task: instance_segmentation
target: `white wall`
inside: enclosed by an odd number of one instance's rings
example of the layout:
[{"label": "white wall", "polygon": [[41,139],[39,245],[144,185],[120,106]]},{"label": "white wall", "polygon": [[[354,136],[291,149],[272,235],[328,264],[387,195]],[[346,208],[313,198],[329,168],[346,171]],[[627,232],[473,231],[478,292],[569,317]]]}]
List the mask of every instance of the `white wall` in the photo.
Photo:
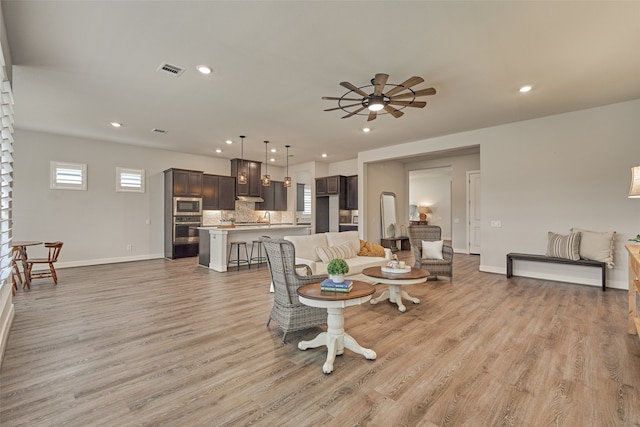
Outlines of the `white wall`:
[{"label": "white wall", "polygon": [[[406,173],[403,164],[399,162],[385,161],[386,162],[371,163],[367,164],[366,171],[364,175],[365,179],[358,179],[359,229],[361,239],[379,243],[382,235],[381,228],[380,196],[382,192],[391,192],[396,194],[396,201],[397,235],[401,234],[403,228],[408,226],[408,201]],[[367,185],[363,186],[365,181]]]},{"label": "white wall", "polygon": [[[409,205],[426,206],[430,208],[432,212],[428,216],[429,225],[436,225],[441,227],[442,234],[442,238],[446,240],[451,240],[451,183],[452,181],[450,168],[437,168],[418,171],[409,171]],[[424,174],[431,171],[431,174]]]},{"label": "white wall", "polygon": [[[432,168],[451,167],[451,215],[454,221],[451,225],[451,232],[452,246],[455,252],[462,253],[468,253],[467,236],[467,223],[466,225],[467,212],[466,175],[467,171],[480,170],[480,154],[465,155],[450,157],[407,163],[406,168],[407,171],[418,170]],[[457,217],[459,222],[454,222]]]},{"label": "white wall", "polygon": [[[163,257],[163,245],[164,169],[175,167],[226,175],[230,175],[230,161],[226,160],[94,140],[17,129],[15,133],[14,192],[13,212],[14,224],[14,239],[19,240],[62,240],[64,244],[59,263],[60,267]],[[88,191],[49,190],[49,160],[88,164]],[[115,192],[115,170],[117,166],[146,169],[146,190],[144,194]],[[125,249],[129,243],[133,246],[130,252]],[[28,250],[36,253],[35,247]]]},{"label": "white wall", "polygon": [[[627,102],[441,137],[359,153],[359,170],[364,170],[366,164],[428,152],[480,145],[482,218],[481,235],[482,242],[481,271],[505,273],[505,255],[509,252],[545,253],[548,230],[567,234],[572,226],[599,231],[616,230],[615,259],[616,267],[609,271],[609,286],[627,289],[627,261],[624,245],[627,240],[640,232],[640,202],[627,198],[631,167],[640,164],[640,120],[640,99]],[[532,276],[599,285],[598,270],[532,263],[515,269],[516,274],[523,273]],[[378,181],[370,181],[367,176],[367,195],[382,191],[384,186]],[[501,220],[502,228],[490,228],[490,220]],[[368,202],[364,209],[372,209]]]}]

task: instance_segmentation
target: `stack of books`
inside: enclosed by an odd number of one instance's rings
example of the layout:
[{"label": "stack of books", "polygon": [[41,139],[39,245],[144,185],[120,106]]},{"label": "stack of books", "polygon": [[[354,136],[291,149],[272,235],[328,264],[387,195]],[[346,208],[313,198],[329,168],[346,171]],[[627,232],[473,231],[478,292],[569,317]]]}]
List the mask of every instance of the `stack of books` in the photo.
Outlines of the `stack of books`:
[{"label": "stack of books", "polygon": [[350,292],[352,288],[352,280],[346,280],[341,283],[336,283],[329,279],[325,279],[320,285],[321,291],[342,292]]}]

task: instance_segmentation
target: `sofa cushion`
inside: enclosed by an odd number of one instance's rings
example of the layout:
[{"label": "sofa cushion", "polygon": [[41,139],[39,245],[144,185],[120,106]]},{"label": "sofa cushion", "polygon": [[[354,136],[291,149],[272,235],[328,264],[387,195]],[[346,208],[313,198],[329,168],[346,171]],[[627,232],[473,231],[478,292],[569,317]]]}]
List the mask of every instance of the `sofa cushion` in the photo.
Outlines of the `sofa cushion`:
[{"label": "sofa cushion", "polygon": [[580,233],[572,233],[569,235],[560,235],[552,232],[548,232],[548,244],[546,256],[574,260],[579,260],[580,258],[579,250],[581,237]]},{"label": "sofa cushion", "polygon": [[615,232],[597,232],[585,230],[577,228],[572,228],[571,232],[579,232],[581,235],[579,247],[579,254],[582,259],[599,261],[607,263],[609,267],[613,267],[613,252]]},{"label": "sofa cushion", "polygon": [[315,261],[321,261],[317,254],[316,249],[318,247],[325,247],[329,246],[324,232],[317,234],[298,236],[285,236],[284,239],[290,241],[295,247],[295,256],[298,258],[302,258]]},{"label": "sofa cushion", "polygon": [[317,255],[318,255],[322,262],[326,262],[327,263],[332,260],[338,258],[347,259],[355,257],[356,253],[348,242],[335,246],[321,247],[316,248]]},{"label": "sofa cushion", "polygon": [[348,242],[352,247],[356,253],[360,251],[360,241],[358,231],[346,231],[344,232],[329,232],[325,233],[326,235],[327,245],[323,246],[336,246]]}]

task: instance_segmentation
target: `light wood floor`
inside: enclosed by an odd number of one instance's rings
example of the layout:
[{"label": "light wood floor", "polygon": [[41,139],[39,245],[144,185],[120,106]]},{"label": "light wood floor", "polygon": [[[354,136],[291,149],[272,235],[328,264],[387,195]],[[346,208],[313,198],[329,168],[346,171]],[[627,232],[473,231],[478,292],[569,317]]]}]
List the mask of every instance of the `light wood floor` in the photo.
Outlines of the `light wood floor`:
[{"label": "light wood floor", "polygon": [[500,426],[640,426],[640,339],[626,333],[627,292],[524,278],[506,280],[505,276],[478,272],[478,257],[456,254],[453,284],[446,279],[406,288],[422,301],[417,306],[408,301],[405,314],[387,302],[345,309],[345,329],[363,345],[375,349],[379,358],[373,362],[348,351],[337,358],[332,375],[322,374],[325,349],[297,350],[297,341],[314,337],[320,328],[289,334],[286,345],[276,324],[265,326],[272,301],[267,267],[223,274],[196,266],[196,259],[157,260],[60,270],[57,288],[49,279],[34,281],[31,291],[18,291],[14,300],[16,313],[0,375],[0,426],[122,426],[153,425],[184,426],[250,425],[267,426]]}]

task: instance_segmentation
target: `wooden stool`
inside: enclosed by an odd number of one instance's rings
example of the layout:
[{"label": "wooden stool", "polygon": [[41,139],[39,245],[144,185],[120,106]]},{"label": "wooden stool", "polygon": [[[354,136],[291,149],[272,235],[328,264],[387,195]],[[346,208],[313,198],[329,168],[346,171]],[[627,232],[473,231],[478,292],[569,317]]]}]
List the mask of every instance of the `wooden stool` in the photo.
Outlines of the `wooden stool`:
[{"label": "wooden stool", "polygon": [[[228,258],[227,267],[229,268],[231,264],[235,264],[238,271],[241,264],[245,264],[250,265],[250,259],[248,253],[247,246],[246,242],[230,242],[230,246]],[[245,259],[240,259],[240,246],[243,246],[245,251]],[[230,258],[232,254],[235,246],[237,253],[235,260]]]}]

